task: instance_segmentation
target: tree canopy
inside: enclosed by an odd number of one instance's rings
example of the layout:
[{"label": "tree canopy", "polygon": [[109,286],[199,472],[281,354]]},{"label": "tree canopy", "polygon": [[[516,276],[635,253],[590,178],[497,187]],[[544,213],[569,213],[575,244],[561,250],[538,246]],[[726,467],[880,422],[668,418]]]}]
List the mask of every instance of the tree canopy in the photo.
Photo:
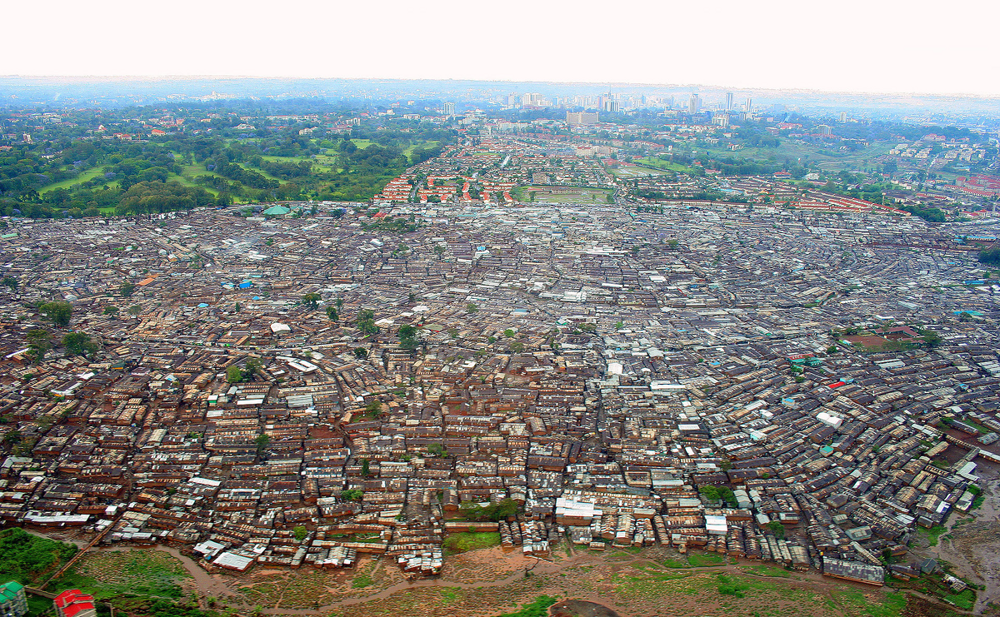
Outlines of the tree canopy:
[{"label": "tree canopy", "polygon": [[70,322],[72,314],[72,306],[69,302],[56,301],[43,304],[39,308],[40,313],[46,317],[58,326],[67,326]]}]

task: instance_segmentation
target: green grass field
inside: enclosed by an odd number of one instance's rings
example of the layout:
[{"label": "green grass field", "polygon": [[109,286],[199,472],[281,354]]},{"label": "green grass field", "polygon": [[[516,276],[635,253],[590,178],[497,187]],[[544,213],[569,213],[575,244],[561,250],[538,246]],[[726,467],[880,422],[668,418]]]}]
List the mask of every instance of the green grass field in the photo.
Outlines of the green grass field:
[{"label": "green grass field", "polygon": [[76,177],[47,185],[39,189],[39,194],[44,194],[57,189],[67,189],[88,181],[104,173],[104,166],[93,168],[82,173]]},{"label": "green grass field", "polygon": [[683,173],[693,173],[693,169],[690,167],[669,161],[662,160],[656,157],[645,157],[647,158],[636,159],[635,162],[654,169],[665,171],[671,171]]},{"label": "green grass field", "polygon": [[483,548],[487,548],[500,545],[500,534],[497,532],[465,532],[451,534],[446,537],[443,544],[446,554],[455,554]]}]

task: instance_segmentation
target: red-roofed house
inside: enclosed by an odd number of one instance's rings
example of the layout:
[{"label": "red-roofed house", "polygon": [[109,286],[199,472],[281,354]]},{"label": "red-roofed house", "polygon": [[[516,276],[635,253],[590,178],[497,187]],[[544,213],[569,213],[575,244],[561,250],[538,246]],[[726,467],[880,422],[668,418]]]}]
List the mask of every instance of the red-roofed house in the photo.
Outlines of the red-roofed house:
[{"label": "red-roofed house", "polygon": [[62,591],[53,601],[56,610],[59,617],[96,617],[96,608],[93,596],[83,593],[78,589]]}]

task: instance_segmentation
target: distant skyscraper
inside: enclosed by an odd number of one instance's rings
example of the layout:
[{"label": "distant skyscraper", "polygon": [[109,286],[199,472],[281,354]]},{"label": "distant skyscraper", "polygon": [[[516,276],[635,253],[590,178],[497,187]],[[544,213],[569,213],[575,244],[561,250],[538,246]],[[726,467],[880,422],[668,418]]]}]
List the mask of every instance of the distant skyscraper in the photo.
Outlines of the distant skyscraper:
[{"label": "distant skyscraper", "polygon": [[451,102],[446,102],[443,106],[443,111],[445,115],[451,116],[455,115],[455,103]]},{"label": "distant skyscraper", "polygon": [[734,95],[731,91],[726,94],[726,103],[725,110],[730,113],[733,109]]},{"label": "distant skyscraper", "polygon": [[747,97],[745,105],[745,111],[749,113],[752,111],[752,97]]},{"label": "distant skyscraper", "polygon": [[689,98],[689,114],[696,114],[700,112],[701,106],[701,99],[698,94],[692,93]]},{"label": "distant skyscraper", "polygon": [[842,123],[846,123],[847,121],[847,112],[841,112],[840,117],[840,122]]}]

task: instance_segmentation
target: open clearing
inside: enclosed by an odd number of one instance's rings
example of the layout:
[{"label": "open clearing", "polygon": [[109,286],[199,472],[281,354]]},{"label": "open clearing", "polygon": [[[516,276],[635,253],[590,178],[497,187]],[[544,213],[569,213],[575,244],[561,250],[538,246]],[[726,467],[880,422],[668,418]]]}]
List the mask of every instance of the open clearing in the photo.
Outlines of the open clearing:
[{"label": "open clearing", "polygon": [[[885,617],[926,615],[926,608],[907,608],[907,596],[890,590],[832,580],[813,572],[793,572],[768,564],[740,562],[710,553],[685,556],[664,547],[612,549],[600,554],[561,546],[545,561],[495,547],[450,556],[440,577],[408,581],[391,561],[363,557],[355,570],[273,570],[256,568],[244,575],[218,574],[211,577],[229,588],[229,595],[216,594],[220,603],[239,612],[259,607],[264,614],[357,617],[416,615],[432,617],[489,617],[512,612],[542,596],[591,602],[628,617],[702,616],[707,617]],[[955,617],[946,610],[933,613],[938,617]]]},{"label": "open clearing", "polygon": [[650,167],[634,166],[621,166],[621,167],[610,169],[611,173],[622,178],[630,178],[663,175],[664,172]]},{"label": "open clearing", "polygon": [[104,166],[96,167],[81,173],[76,177],[47,185],[39,189],[39,194],[44,194],[57,189],[66,189],[86,182],[104,173]]},{"label": "open clearing", "polygon": [[531,186],[523,191],[528,200],[537,203],[557,203],[561,204],[582,203],[606,203],[610,191],[605,189],[572,187],[546,186]]}]

